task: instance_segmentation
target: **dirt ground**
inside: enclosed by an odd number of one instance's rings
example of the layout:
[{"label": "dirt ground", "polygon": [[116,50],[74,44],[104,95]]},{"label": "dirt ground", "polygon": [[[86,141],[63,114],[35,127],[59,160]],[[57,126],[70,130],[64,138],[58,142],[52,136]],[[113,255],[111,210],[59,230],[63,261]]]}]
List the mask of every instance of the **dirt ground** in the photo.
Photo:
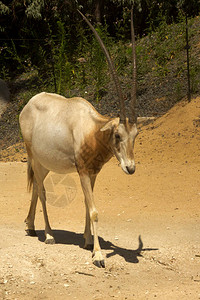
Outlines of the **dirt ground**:
[{"label": "dirt ground", "polygon": [[82,192],[77,174],[69,174],[74,190],[70,202],[54,205],[47,200],[50,222],[53,229],[56,241],[56,245],[45,245],[44,240],[44,223],[40,202],[37,209],[36,222],[37,237],[30,237],[25,235],[23,220],[27,214],[30,202],[30,195],[26,190],[26,167],[24,150],[20,144],[10,148],[2,153],[3,160],[0,164],[0,201],[1,205],[0,216],[0,299],[124,299],[200,299],[200,98],[196,98],[190,103],[182,102],[177,105],[165,115],[149,125],[142,128],[135,145],[136,173],[131,176],[125,175],[114,158],[106,165],[98,176],[95,188],[96,205],[99,212],[99,236],[106,265],[106,269],[99,269],[92,264],[91,252],[83,249],[83,238],[85,211]]}]

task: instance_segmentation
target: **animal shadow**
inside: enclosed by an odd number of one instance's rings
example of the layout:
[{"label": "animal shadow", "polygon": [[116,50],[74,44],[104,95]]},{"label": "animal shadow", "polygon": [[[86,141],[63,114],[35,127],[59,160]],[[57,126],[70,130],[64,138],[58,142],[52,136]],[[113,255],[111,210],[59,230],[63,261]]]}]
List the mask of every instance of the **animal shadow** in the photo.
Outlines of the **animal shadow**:
[{"label": "animal shadow", "polygon": [[[107,250],[111,250],[111,252],[106,255],[107,258],[111,257],[115,255],[119,255],[124,258],[126,262],[133,263],[138,263],[139,261],[138,257],[143,257],[142,252],[160,250],[157,248],[143,248],[143,243],[140,235],[139,234],[138,241],[138,248],[134,250],[132,249],[128,249],[121,247],[118,246],[109,241],[105,241],[102,237],[99,237],[99,241],[102,249]],[[84,243],[83,234],[62,230],[53,230],[54,237],[56,242],[56,244],[61,244],[74,245],[78,246],[82,249]],[[45,234],[44,230],[37,230],[36,232],[39,241],[44,242],[45,240]]]}]

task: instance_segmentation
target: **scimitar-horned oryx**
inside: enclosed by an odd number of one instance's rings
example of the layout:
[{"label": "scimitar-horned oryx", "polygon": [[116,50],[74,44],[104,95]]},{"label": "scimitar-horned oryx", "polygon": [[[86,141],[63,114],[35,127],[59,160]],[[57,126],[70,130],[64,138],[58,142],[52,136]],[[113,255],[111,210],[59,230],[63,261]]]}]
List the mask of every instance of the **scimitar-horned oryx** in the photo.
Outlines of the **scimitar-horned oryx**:
[{"label": "scimitar-horned oryx", "polygon": [[[123,171],[127,174],[132,174],[135,172],[134,151],[133,153],[135,139],[137,134],[135,106],[136,98],[136,71],[135,42],[133,24],[133,15],[131,18],[131,24],[133,55],[133,81],[132,94],[130,103],[131,115],[128,121],[125,114],[125,105],[118,78],[109,54],[95,29],[82,13],[80,13],[84,19],[90,26],[106,56],[116,87],[119,98],[120,117],[112,118],[103,116],[98,113],[91,104],[82,98],[78,97],[68,99],[56,94],[43,92],[31,98],[22,111],[19,118],[21,130],[28,154],[28,181],[29,187],[33,186],[31,203],[28,215],[25,221],[26,225],[26,232],[31,236],[36,235],[34,224],[35,214],[38,196],[41,200],[45,224],[45,234],[46,238],[45,243],[51,244],[55,242],[48,218],[46,206],[46,201],[45,190],[43,182],[49,171],[60,173],[65,173],[77,171],[80,177],[80,180],[85,198],[86,214],[86,221],[84,234],[85,242],[85,248],[89,248],[93,247],[93,263],[99,267],[105,267],[104,260],[102,255],[97,233],[98,217],[98,213],[94,203],[93,192],[96,177],[104,164],[109,161],[112,156],[115,155],[120,164]],[[93,239],[92,237],[91,228],[93,232]]]}]

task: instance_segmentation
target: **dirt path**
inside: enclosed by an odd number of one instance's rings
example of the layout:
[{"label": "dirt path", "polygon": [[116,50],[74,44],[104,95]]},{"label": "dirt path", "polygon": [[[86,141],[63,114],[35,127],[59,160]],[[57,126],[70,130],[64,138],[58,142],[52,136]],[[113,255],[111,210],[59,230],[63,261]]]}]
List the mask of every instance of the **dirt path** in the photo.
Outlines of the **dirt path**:
[{"label": "dirt path", "polygon": [[49,201],[48,208],[50,220],[55,235],[56,245],[44,245],[44,223],[40,203],[37,208],[36,227],[38,237],[33,238],[25,235],[23,221],[28,211],[30,196],[26,191],[26,164],[19,162],[0,162],[0,199],[1,203],[0,218],[0,299],[122,299],[200,299],[200,153],[199,147],[200,135],[199,131],[200,103],[200,98],[190,104],[177,106],[170,113],[143,129],[136,142],[136,154],[137,170],[133,176],[128,176],[121,171],[115,159],[111,160],[103,169],[98,178],[95,189],[95,198],[99,213],[99,232],[103,255],[106,259],[106,269],[99,269],[91,264],[91,252],[83,249],[84,211],[83,196],[80,187],[78,176],[74,174],[70,175],[70,179],[76,190],[68,204],[52,206]]}]

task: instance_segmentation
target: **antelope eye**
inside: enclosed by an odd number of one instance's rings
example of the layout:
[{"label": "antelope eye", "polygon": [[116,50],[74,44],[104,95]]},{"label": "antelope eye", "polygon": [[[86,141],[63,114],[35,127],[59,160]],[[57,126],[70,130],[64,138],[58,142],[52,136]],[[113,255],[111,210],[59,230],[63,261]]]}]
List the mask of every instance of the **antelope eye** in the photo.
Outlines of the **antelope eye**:
[{"label": "antelope eye", "polygon": [[121,138],[119,134],[117,132],[115,135],[115,139],[118,141],[120,141]]}]

